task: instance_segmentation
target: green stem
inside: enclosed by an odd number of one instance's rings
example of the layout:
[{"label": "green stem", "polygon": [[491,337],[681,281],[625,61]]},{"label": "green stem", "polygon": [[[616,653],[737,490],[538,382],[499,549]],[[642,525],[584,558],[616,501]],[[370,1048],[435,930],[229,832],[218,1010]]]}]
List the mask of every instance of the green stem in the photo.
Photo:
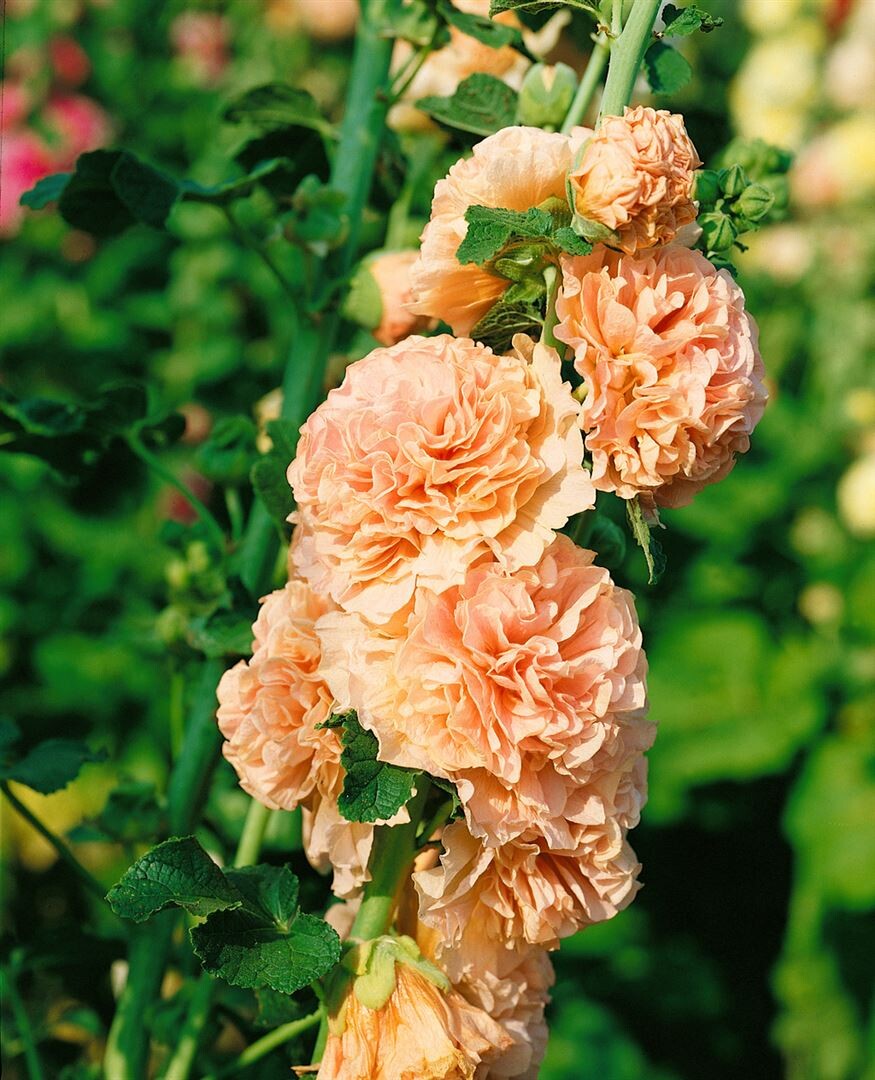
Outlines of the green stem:
[{"label": "green stem", "polygon": [[243,518],[243,511],[239,492],[237,488],[232,487],[225,489],[225,501],[231,527],[231,532],[232,538],[236,543],[242,535],[244,523]]},{"label": "green stem", "polygon": [[3,780],[0,784],[0,789],[13,807],[54,849],[62,860],[74,873],[83,885],[104,902],[106,890],[76,858],[66,844],[35,816],[17,797],[11,790],[7,782]]},{"label": "green stem", "polygon": [[630,102],[645,52],[650,43],[652,30],[661,5],[661,0],[634,0],[626,22],[620,35],[612,44],[609,68],[599,115],[599,122],[607,115],[622,115],[624,107]]},{"label": "green stem", "polygon": [[[183,1027],[179,1034],[174,1051],[163,1074],[164,1080],[187,1080],[195,1060],[202,1033],[210,1014],[216,982],[207,974],[202,974],[196,984]],[[234,867],[253,865],[258,859],[265,832],[271,813],[270,809],[253,799],[250,803],[233,862]]]},{"label": "green stem", "polygon": [[562,125],[561,132],[567,134],[575,127],[583,122],[599,84],[610,55],[610,47],[607,35],[601,32],[594,40],[594,45],[573,101]]},{"label": "green stem", "polygon": [[237,220],[229,204],[222,204],[221,208],[233,234],[240,244],[258,256],[274,277],[282,289],[293,302],[294,308],[297,309],[300,303],[300,293],[286,277],[278,265],[262,243],[258,242]]},{"label": "green stem", "polygon": [[18,991],[14,972],[8,968],[3,971],[6,997],[10,1006],[20,1040],[23,1045],[23,1049],[29,1080],[44,1080],[45,1076],[38,1048],[26,1009]]},{"label": "green stem", "polygon": [[554,330],[559,321],[556,311],[556,303],[558,292],[561,282],[561,277],[558,267],[551,265],[545,268],[543,276],[545,280],[547,293],[547,303],[541,338],[544,343],[560,352],[560,357],[565,346],[556,339]]},{"label": "green stem", "polygon": [[128,444],[133,453],[143,461],[155,474],[177,490],[189,502],[207,531],[219,554],[225,551],[225,534],[215,518],[202,501],[192,492],[190,488],[162,463],[159,458],[146,447],[136,434],[129,434],[127,440]]},{"label": "green stem", "polygon": [[225,1077],[231,1076],[260,1059],[268,1053],[318,1024],[324,1015],[321,1009],[305,1017],[289,1022],[277,1028],[252,1044],[233,1061],[210,1075],[203,1080],[220,1080]]},{"label": "green stem", "polygon": [[175,663],[171,671],[169,685],[169,700],[168,704],[170,741],[172,760],[177,760],[181,751],[184,739],[185,719],[185,681],[183,673]]}]

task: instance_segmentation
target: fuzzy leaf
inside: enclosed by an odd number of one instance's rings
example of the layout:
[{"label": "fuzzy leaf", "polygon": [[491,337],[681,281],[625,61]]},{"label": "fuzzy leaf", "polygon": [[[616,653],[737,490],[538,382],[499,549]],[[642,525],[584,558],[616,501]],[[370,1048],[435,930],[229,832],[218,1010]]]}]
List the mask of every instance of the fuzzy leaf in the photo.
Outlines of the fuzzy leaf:
[{"label": "fuzzy leaf", "polygon": [[247,91],[226,107],[224,114],[225,120],[231,123],[248,122],[265,131],[291,126],[310,128],[325,136],[334,137],[336,132],[333,126],[323,117],[315,100],[308,91],[280,83],[270,83]]},{"label": "fuzzy leaf", "polygon": [[246,656],[251,652],[253,635],[252,625],[253,621],[252,615],[236,611],[220,610],[207,617],[198,618],[192,621],[191,644],[209,658],[235,657]]},{"label": "fuzzy leaf", "polygon": [[714,17],[704,10],[693,5],[681,9],[672,4],[667,4],[662,12],[662,18],[665,25],[664,36],[686,36],[700,30],[706,34],[723,25],[723,17]]},{"label": "fuzzy leaf", "polygon": [[293,508],[293,495],[285,474],[289,463],[285,456],[272,451],[258,459],[251,468],[250,477],[253,489],[273,518],[282,524],[286,521]]},{"label": "fuzzy leaf", "polygon": [[554,232],[552,238],[554,242],[564,253],[574,256],[582,256],[592,253],[592,244],[578,234],[569,226],[563,226]]},{"label": "fuzzy leaf", "polygon": [[692,76],[692,69],[684,57],[675,49],[661,41],[654,41],[647,50],[644,57],[644,65],[649,85],[654,93],[669,95],[676,93],[685,86]]},{"label": "fuzzy leaf", "polygon": [[440,124],[478,135],[487,136],[514,123],[518,96],[514,90],[495,77],[481,73],[477,73],[468,77],[460,83],[453,95],[448,97],[430,96],[419,99],[415,104]]},{"label": "fuzzy leaf", "polygon": [[298,882],[288,867],[259,866],[227,871],[227,878],[244,898],[244,905],[238,910],[219,910],[190,932],[193,946],[206,971],[234,985],[255,989],[267,987],[284,994],[290,994],[325,974],[340,959],[340,941],[338,935],[323,919],[297,912]]},{"label": "fuzzy leaf", "polygon": [[169,839],[153,848],[132,865],[107,895],[111,907],[121,917],[141,922],[169,905],[179,905],[197,917],[241,906],[242,896],[193,836]]},{"label": "fuzzy leaf", "polygon": [[331,719],[327,726],[339,726],[343,748],[341,760],[345,773],[343,790],[338,799],[338,806],[346,820],[358,822],[374,822],[389,819],[401,809],[412,796],[419,773],[414,770],[399,767],[376,760],[380,746],[375,735],[361,727],[355,713],[351,711]]},{"label": "fuzzy leaf", "polygon": [[586,12],[595,18],[599,18],[599,5],[598,0],[491,0],[489,12],[490,17],[505,11],[524,11],[535,13],[556,8],[565,7]]},{"label": "fuzzy leaf", "polygon": [[481,266],[496,257],[512,238],[534,239],[547,237],[553,227],[553,217],[546,211],[533,208],[523,212],[475,205],[468,208],[464,216],[469,228],[456,253],[458,261],[463,264],[474,263]]},{"label": "fuzzy leaf", "polygon": [[539,333],[543,322],[543,297],[545,292],[543,284],[533,281],[511,286],[471,330],[472,338],[487,345],[497,352],[503,352],[510,346],[514,335],[518,333]]}]

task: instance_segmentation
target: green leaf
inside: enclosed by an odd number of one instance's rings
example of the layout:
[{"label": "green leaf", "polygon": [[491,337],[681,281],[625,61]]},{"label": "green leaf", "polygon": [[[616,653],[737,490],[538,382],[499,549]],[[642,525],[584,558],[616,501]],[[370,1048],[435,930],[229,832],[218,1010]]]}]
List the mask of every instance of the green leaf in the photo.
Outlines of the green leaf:
[{"label": "green leaf", "polygon": [[538,334],[543,323],[545,287],[543,282],[534,281],[512,285],[471,330],[471,337],[498,352],[505,352],[511,345],[513,336],[518,333]]},{"label": "green leaf", "polygon": [[234,611],[220,610],[207,617],[200,617],[191,622],[191,644],[209,658],[239,657],[248,655],[252,649],[253,632],[252,625],[254,620],[251,614]]},{"label": "green leaf", "polygon": [[58,173],[44,177],[37,182],[34,187],[22,194],[19,200],[20,204],[34,210],[39,210],[58,200],[72,174],[68,173]]},{"label": "green leaf", "polygon": [[303,1003],[296,997],[274,990],[269,987],[258,987],[255,992],[258,1008],[254,1023],[257,1027],[271,1029],[303,1017],[312,1011],[312,1005],[308,1003]]},{"label": "green leaf", "polygon": [[42,741],[12,764],[8,764],[0,773],[3,779],[15,781],[43,794],[49,794],[65,787],[77,777],[83,765],[105,761],[107,757],[106,750],[95,751],[81,741],[59,738]]},{"label": "green leaf", "polygon": [[415,0],[406,3],[397,11],[393,13],[385,25],[381,29],[381,36],[396,39],[401,39],[419,47],[428,46],[439,49],[449,42],[450,36],[446,26],[440,25],[433,3],[429,4],[426,0]]},{"label": "green leaf", "polygon": [[[260,184],[276,199],[291,197],[307,175],[316,174],[322,181],[328,178],[330,167],[324,139],[319,133],[303,126],[277,128],[249,140],[235,153],[234,160],[250,175],[258,173]],[[272,163],[272,168],[264,170],[265,163]]]},{"label": "green leaf", "polygon": [[299,436],[299,427],[293,422],[283,418],[279,418],[267,422],[266,430],[273,444],[273,452],[280,455],[289,465],[296,455],[296,449]]},{"label": "green leaf", "polygon": [[106,896],[114,912],[121,917],[141,922],[170,905],[179,905],[193,915],[200,916],[241,906],[243,898],[193,836],[170,839],[156,846],[135,862]]},{"label": "green leaf", "polygon": [[117,383],[101,389],[100,399],[88,409],[88,426],[104,434],[113,435],[127,431],[136,425],[147,416],[149,404],[147,389],[141,383]]},{"label": "green leaf", "polygon": [[487,136],[514,123],[517,105],[517,93],[511,88],[494,76],[478,73],[468,77],[460,83],[453,95],[448,97],[430,96],[417,100],[416,105],[440,124],[475,134]]},{"label": "green leaf", "polygon": [[349,219],[345,211],[346,197],[343,193],[322,184],[317,176],[309,175],[301,182],[292,201],[292,212],[284,220],[284,232],[287,239],[304,247],[321,258],[344,242],[349,232]]},{"label": "green leaf", "polygon": [[581,256],[591,254],[593,246],[590,242],[580,236],[569,226],[563,226],[554,232],[552,238],[554,242],[564,253],[574,256]]},{"label": "green leaf", "polygon": [[598,0],[491,0],[489,12],[490,17],[505,11],[526,11],[532,13],[536,13],[557,8],[570,8],[583,11],[596,18],[600,17]]},{"label": "green leaf", "polygon": [[313,96],[305,90],[280,83],[270,83],[249,90],[233,101],[227,106],[223,115],[225,120],[231,123],[247,122],[265,131],[291,126],[308,128],[330,138],[336,137],[336,128],[324,118]]},{"label": "green leaf", "polygon": [[289,463],[285,456],[272,452],[263,456],[251,467],[250,478],[254,491],[274,519],[281,524],[285,523],[294,506],[292,491],[286,476]]},{"label": "green leaf", "polygon": [[622,567],[627,551],[627,541],[626,534],[619,524],[601,514],[597,514],[593,523],[587,539],[587,546],[596,552],[598,564],[603,566],[612,571],[617,571]]},{"label": "green leaf", "polygon": [[234,416],[221,419],[216,423],[208,439],[199,448],[195,458],[197,466],[208,479],[225,486],[238,486],[246,480],[257,456],[256,443],[257,430],[254,423],[246,416]]},{"label": "green leaf", "polygon": [[653,585],[658,581],[665,569],[666,563],[665,557],[661,546],[652,533],[651,527],[647,522],[638,496],[626,501],[627,516],[634,538],[643,551],[648,569],[648,584]]},{"label": "green leaf", "polygon": [[519,47],[523,44],[520,32],[514,27],[498,23],[479,15],[465,13],[446,0],[438,3],[438,11],[445,21],[463,33],[494,49],[510,45]]},{"label": "green leaf", "polygon": [[291,994],[328,972],[340,959],[340,941],[338,935],[324,920],[298,912],[298,882],[287,867],[259,866],[228,871],[226,876],[244,899],[244,906],[236,910],[219,910],[190,932],[193,946],[206,971],[234,985],[255,989],[267,987],[284,994]]},{"label": "green leaf", "polygon": [[553,219],[549,212],[535,208],[524,211],[519,211],[475,205],[466,210],[465,219],[469,227],[456,253],[458,261],[463,264],[474,263],[481,266],[496,257],[513,237],[528,238],[546,238],[553,226]]},{"label": "green leaf", "polygon": [[20,399],[0,385],[0,415],[11,421],[24,432],[28,434],[48,437],[65,436],[82,430],[86,417],[86,412],[77,405],[41,398]]},{"label": "green leaf", "polygon": [[343,747],[341,762],[345,771],[343,790],[338,799],[338,807],[347,820],[357,822],[372,822],[388,820],[396,814],[412,796],[419,773],[414,770],[398,767],[378,760],[379,745],[376,735],[362,728],[353,710],[332,719],[327,726],[341,727],[340,737]]},{"label": "green leaf", "polygon": [[97,150],[80,156],[76,163],[76,168],[59,197],[59,212],[68,223],[98,236],[114,235],[139,222],[161,229],[182,190],[176,181],[126,151]]},{"label": "green leaf", "polygon": [[708,33],[723,25],[723,17],[714,17],[704,10],[693,5],[684,8],[680,8],[672,4],[666,4],[661,14],[665,27],[662,32],[664,36],[685,36],[698,31]]},{"label": "green leaf", "polygon": [[292,168],[294,163],[287,157],[276,157],[258,162],[245,176],[211,185],[204,185],[189,179],[179,181],[183,197],[190,201],[214,203],[220,205],[249,195],[255,186],[275,173]]},{"label": "green leaf", "polygon": [[644,57],[644,65],[649,85],[654,93],[668,95],[675,94],[686,85],[692,75],[692,69],[684,57],[675,49],[661,41],[654,41],[647,50]]}]

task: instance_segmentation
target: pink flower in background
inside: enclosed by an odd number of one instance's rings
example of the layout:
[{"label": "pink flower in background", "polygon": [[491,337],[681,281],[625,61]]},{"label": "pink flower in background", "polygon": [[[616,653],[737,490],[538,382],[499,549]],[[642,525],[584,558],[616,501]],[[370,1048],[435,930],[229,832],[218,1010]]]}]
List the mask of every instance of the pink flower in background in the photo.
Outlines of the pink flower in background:
[{"label": "pink flower in background", "polygon": [[410,308],[418,314],[438,318],[448,323],[456,334],[468,334],[510,284],[508,280],[474,264],[461,265],[455,255],[468,230],[465,211],[474,204],[524,211],[552,198],[565,199],[566,175],[572,164],[575,149],[589,133],[587,129],[578,128],[569,136],[528,127],[508,127],[476,144],[471,157],[458,161],[435,187],[430,220],[423,233],[420,258],[411,271],[411,285],[415,300]]},{"label": "pink flower in background", "polygon": [[683,506],[704,486],[722,478],[732,469],[737,455],[748,451],[751,433],[761,417],[767,397],[755,323],[745,310],[743,294],[727,271],[717,270],[701,253],[671,245],[634,259],[600,248],[588,256],[563,260],[563,285],[556,305],[560,323],[555,336],[574,348],[574,364],[587,386],[579,418],[593,462],[592,478],[596,488],[629,498],[642,493],[652,495],[659,506]]},{"label": "pink flower in background", "polygon": [[87,79],[91,72],[91,63],[82,46],[74,39],[67,35],[55,35],[49,43],[49,52],[50,62],[56,79],[72,87],[80,86]]},{"label": "pink flower in background", "polygon": [[175,16],[170,28],[170,39],[177,56],[185,63],[197,82],[204,85],[210,85],[220,80],[230,61],[231,28],[228,20],[220,14],[206,11],[187,11]]},{"label": "pink flower in background", "polygon": [[71,169],[77,157],[83,153],[100,148],[109,140],[112,131],[109,116],[96,102],[82,95],[68,94],[53,94],[43,109],[43,118],[58,136],[59,144],[55,148],[55,170]]},{"label": "pink flower in background", "polygon": [[2,155],[0,159],[0,235],[9,235],[18,231],[25,210],[19,204],[20,197],[42,178],[56,170],[56,162],[47,144],[36,134],[28,130],[6,131],[2,138]]},{"label": "pink flower in background", "polygon": [[693,173],[702,164],[686,132],[682,116],[665,111],[640,106],[626,109],[623,117],[606,117],[585,147],[581,160],[568,177],[575,210],[581,217],[615,231],[617,245],[628,253],[671,241],[681,227],[695,220],[696,208],[692,200]]},{"label": "pink flower in background", "polygon": [[378,349],[348,368],[342,387],[333,391],[303,426],[297,455],[288,472],[298,508],[295,516],[303,528],[291,554],[300,575],[342,607],[383,625],[408,609],[417,586],[440,592],[462,581],[473,562],[488,555],[510,569],[535,563],[569,517],[594,505],[591,481],[582,465],[577,406],[561,376],[557,353],[520,337],[521,351],[503,357],[472,341],[443,335],[432,338],[411,337],[389,349]]},{"label": "pink flower in background", "polygon": [[0,132],[11,131],[20,126],[27,118],[32,106],[32,98],[30,94],[22,83],[7,79],[0,82],[0,99],[2,99],[2,112],[0,112]]},{"label": "pink flower in background", "polygon": [[336,797],[342,782],[339,741],[334,731],[316,728],[331,714],[332,697],[319,672],[321,650],[313,625],[330,606],[300,581],[291,581],[265,598],[254,627],[253,657],[248,661],[241,661],[223,675],[218,688],[218,724],[226,740],[222,750],[240,777],[241,787],[270,808],[293,809],[315,792]]}]

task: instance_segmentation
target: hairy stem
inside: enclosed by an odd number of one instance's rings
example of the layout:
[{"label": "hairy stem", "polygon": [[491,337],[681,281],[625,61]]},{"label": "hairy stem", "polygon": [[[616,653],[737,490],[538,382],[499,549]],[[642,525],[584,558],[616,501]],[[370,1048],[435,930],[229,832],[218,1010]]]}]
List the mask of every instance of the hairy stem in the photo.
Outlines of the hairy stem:
[{"label": "hairy stem", "polygon": [[634,0],[621,34],[612,43],[609,67],[599,115],[599,122],[607,115],[621,115],[625,106],[630,102],[645,51],[650,43],[652,30],[661,5],[661,0]]},{"label": "hairy stem", "polygon": [[75,857],[67,845],[34,815],[14,794],[6,781],[1,781],[0,788],[11,805],[54,849],[63,862],[73,871],[83,885],[104,903],[106,890]]}]

